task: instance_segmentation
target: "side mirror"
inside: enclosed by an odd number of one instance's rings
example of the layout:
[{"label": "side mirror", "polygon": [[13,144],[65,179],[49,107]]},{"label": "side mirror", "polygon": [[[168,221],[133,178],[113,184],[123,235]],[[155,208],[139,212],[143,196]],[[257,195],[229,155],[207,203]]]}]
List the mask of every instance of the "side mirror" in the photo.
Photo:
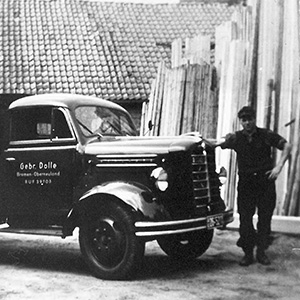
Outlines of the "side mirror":
[{"label": "side mirror", "polygon": [[227,179],[227,170],[222,166],[218,175],[219,177],[219,179],[222,185],[224,185],[226,183]]},{"label": "side mirror", "polygon": [[152,120],[149,120],[148,125],[148,130],[151,131],[153,129],[154,125],[152,122]]}]

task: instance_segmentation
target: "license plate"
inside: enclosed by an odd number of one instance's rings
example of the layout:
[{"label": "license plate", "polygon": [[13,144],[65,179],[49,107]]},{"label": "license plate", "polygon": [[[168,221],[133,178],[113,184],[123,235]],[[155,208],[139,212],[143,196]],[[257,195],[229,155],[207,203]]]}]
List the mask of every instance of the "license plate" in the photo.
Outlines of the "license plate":
[{"label": "license plate", "polygon": [[222,227],[224,223],[223,215],[215,215],[207,217],[207,229],[214,229],[212,228]]}]

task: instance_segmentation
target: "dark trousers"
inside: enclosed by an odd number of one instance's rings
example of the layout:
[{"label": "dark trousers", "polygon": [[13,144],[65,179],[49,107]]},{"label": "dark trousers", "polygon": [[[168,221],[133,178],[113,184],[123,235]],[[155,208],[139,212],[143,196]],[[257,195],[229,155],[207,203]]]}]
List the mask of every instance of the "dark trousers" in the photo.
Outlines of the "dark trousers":
[{"label": "dark trousers", "polygon": [[[276,202],[276,195],[275,182],[269,180],[263,171],[261,174],[257,173],[249,175],[240,175],[238,185],[238,197],[237,201],[238,207],[238,212],[240,216],[240,229],[239,227],[240,238],[236,245],[242,247],[245,252],[252,251],[255,245],[257,245],[258,249],[266,249],[269,244],[269,236],[271,232],[271,221]],[[256,211],[257,208],[258,221],[257,226],[257,233],[254,228],[252,219]]]}]

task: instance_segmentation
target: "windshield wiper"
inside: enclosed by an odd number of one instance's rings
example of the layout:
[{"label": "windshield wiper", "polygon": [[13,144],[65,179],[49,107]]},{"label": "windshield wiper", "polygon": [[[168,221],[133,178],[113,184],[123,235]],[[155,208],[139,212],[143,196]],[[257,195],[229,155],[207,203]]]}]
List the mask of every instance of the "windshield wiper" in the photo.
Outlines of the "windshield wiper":
[{"label": "windshield wiper", "polygon": [[[107,120],[105,120],[105,124],[106,122],[114,131],[122,136],[122,131],[115,126],[114,124]],[[103,132],[105,132],[110,128],[108,128]]]},{"label": "windshield wiper", "polygon": [[76,119],[80,126],[81,126],[87,131],[91,134],[94,134],[90,129],[79,120],[76,118]]}]

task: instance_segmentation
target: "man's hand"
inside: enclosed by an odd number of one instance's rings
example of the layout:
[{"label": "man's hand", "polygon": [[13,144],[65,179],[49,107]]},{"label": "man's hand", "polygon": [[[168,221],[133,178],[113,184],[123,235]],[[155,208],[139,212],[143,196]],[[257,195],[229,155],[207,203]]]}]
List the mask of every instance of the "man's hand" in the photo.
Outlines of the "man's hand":
[{"label": "man's hand", "polygon": [[271,170],[266,172],[266,175],[268,175],[268,179],[271,180],[276,180],[278,177],[281,171],[281,167],[280,166],[276,166]]},{"label": "man's hand", "polygon": [[283,149],[281,157],[279,161],[275,167],[271,170],[266,172],[266,175],[270,175],[268,177],[269,180],[276,180],[278,177],[285,163],[289,156],[292,149],[292,145],[286,142],[284,145],[284,149]]}]

